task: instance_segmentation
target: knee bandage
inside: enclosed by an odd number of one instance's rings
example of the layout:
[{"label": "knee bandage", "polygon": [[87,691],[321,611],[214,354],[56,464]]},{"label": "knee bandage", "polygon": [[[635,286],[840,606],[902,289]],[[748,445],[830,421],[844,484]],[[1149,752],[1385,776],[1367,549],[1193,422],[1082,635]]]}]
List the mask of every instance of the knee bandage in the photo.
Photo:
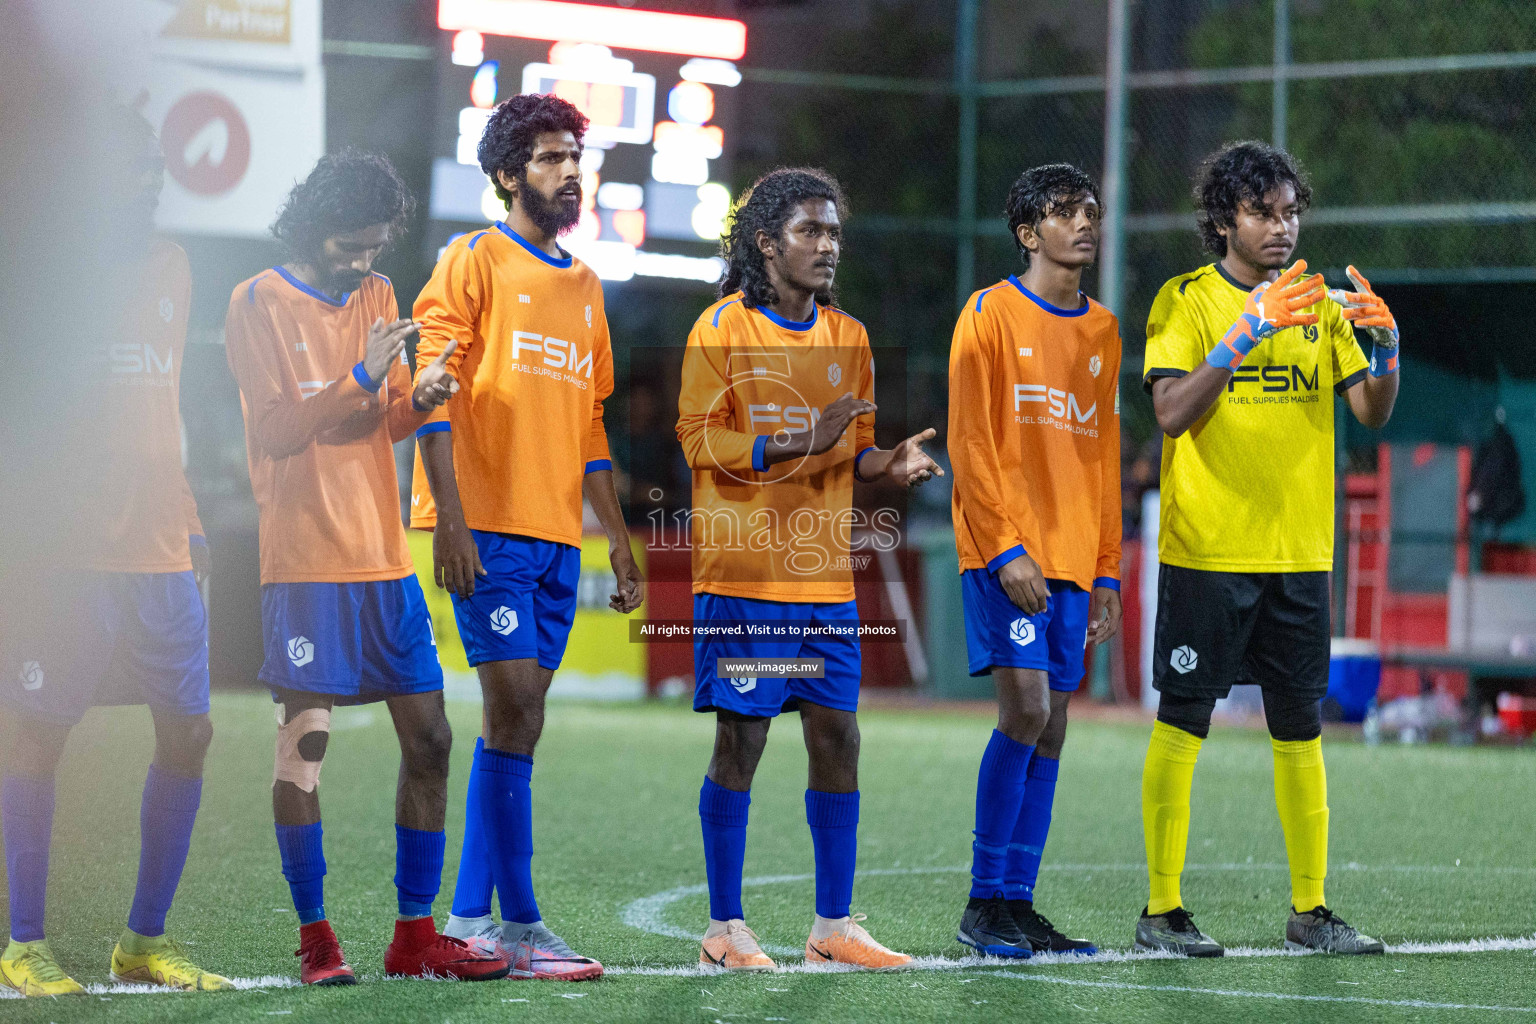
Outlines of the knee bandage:
[{"label": "knee bandage", "polygon": [[307,793],[315,791],[320,777],[330,726],[331,713],[329,709],[317,708],[304,709],[285,721],[286,708],[280,703],[276,709],[278,725],[273,783],[287,781]]}]

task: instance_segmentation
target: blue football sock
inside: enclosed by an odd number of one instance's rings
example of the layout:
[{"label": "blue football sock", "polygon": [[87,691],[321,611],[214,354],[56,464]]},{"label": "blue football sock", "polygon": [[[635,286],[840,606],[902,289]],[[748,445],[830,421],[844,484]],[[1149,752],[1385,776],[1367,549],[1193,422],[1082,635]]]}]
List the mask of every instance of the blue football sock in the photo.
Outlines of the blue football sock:
[{"label": "blue football sock", "polygon": [[485,843],[485,833],[480,796],[481,779],[478,771],[484,747],[484,738],[477,738],[472,763],[466,801],[466,812],[463,842],[454,891],[452,914],[466,918],[478,918],[490,915],[494,883]]},{"label": "blue football sock", "polygon": [[324,906],[323,887],[326,865],[323,849],[323,826],[319,821],[305,825],[287,825],[279,824],[275,826],[283,873],[288,882],[301,925],[313,923],[326,917]]},{"label": "blue football sock", "polygon": [[36,778],[7,775],[0,784],[0,826],[3,830],[7,869],[11,938],[21,943],[44,939],[45,904],[51,834],[55,803],[53,778]]},{"label": "blue football sock", "polygon": [[533,851],[530,779],[533,767],[533,757],[498,750],[486,746],[475,774],[480,776],[480,801],[487,853],[492,875],[500,898],[503,920],[519,923],[533,923],[542,919],[534,896],[531,874],[531,859]]},{"label": "blue football sock", "polygon": [[432,905],[439,889],[444,858],[445,836],[444,831],[426,831],[410,828],[397,823],[395,827],[397,844],[395,884],[397,888],[398,912],[402,918],[431,917]]},{"label": "blue football sock", "polygon": [[141,853],[137,884],[128,920],[128,929],[140,935],[156,938],[164,933],[164,925],[185,865],[201,796],[202,779],[177,775],[150,764],[143,792],[141,806]]},{"label": "blue football sock", "polygon": [[733,791],[720,786],[706,776],[700,792],[699,809],[702,827],[710,905],[710,918],[725,921],[744,917],[741,896],[745,843],[751,797],[749,791]]},{"label": "blue football sock", "polygon": [[1004,886],[1006,898],[1032,901],[1051,820],[1053,803],[1059,768],[1059,760],[1037,754],[1029,762],[1026,785],[1019,815],[1014,828],[1007,855]]},{"label": "blue football sock", "polygon": [[1034,748],[1014,740],[994,729],[980,765],[976,799],[971,898],[999,898],[1003,896],[1006,853],[1023,798],[1028,767]]},{"label": "blue football sock", "polygon": [[806,812],[813,839],[815,866],[816,913],[823,918],[838,919],[849,916],[857,849],[857,826],[859,815],[859,792],[833,793],[807,789],[805,793]]}]

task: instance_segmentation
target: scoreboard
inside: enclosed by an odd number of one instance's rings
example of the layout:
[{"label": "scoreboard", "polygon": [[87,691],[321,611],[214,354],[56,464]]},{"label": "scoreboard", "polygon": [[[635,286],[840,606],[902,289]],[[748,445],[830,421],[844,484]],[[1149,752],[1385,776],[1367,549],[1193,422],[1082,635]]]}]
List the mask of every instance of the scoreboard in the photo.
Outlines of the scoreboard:
[{"label": "scoreboard", "polygon": [[440,0],[441,53],[428,243],[434,254],[454,236],[503,218],[505,211],[475,157],[480,135],[495,105],[516,93],[550,93],[571,102],[591,120],[582,162],[584,207],[580,224],[560,242],[607,280],[671,278],[713,283],[723,267],[714,255],[731,199],[726,181],[738,70],[723,54],[742,55],[746,28],[739,22],[599,5],[525,0]]}]

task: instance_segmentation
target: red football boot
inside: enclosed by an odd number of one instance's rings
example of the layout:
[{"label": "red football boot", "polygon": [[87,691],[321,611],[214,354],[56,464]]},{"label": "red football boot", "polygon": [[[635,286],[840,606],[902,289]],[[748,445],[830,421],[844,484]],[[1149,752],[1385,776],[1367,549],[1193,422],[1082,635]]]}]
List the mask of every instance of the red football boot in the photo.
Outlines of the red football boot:
[{"label": "red football boot", "polygon": [[450,978],[469,981],[498,979],[507,976],[509,969],[508,958],[498,949],[480,944],[472,946],[464,941],[439,934],[431,917],[396,922],[394,938],[385,953],[384,967],[386,975],[394,976]]},{"label": "red football boot", "polygon": [[356,984],[356,978],[352,968],[346,961],[337,937],[328,921],[323,919],[300,927],[301,947],[295,954],[301,960],[301,980],[303,984],[326,986]]}]

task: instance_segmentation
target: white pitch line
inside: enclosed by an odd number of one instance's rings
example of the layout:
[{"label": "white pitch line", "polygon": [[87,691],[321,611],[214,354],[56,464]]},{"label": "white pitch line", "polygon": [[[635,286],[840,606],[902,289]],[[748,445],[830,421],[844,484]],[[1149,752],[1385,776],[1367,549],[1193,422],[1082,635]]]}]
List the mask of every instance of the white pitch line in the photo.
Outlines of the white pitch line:
[{"label": "white pitch line", "polygon": [[[1087,966],[1187,959],[1176,954],[1158,951],[1103,950],[1092,956],[1065,954],[1037,954],[1026,961],[970,955],[954,958],[936,956],[918,957],[904,970],[927,971],[950,971],[995,967],[1003,968],[1069,966]],[[1387,952],[1396,955],[1479,953],[1511,951],[1536,951],[1536,936],[1427,943],[1413,942],[1387,946]],[[645,966],[609,967],[604,970],[607,975],[686,977],[706,977],[727,974],[721,969],[700,964],[687,966]],[[1298,951],[1275,947],[1231,947],[1226,950],[1226,958],[1291,958],[1324,955],[1315,951]],[[855,972],[859,968],[798,961],[781,965],[775,973],[783,974]]]},{"label": "white pitch line", "polygon": [[[640,931],[691,942],[701,942],[703,933],[667,922],[665,909],[679,900],[708,892],[707,883],[680,886],[631,901],[619,912],[623,923]],[[1451,873],[1462,872],[1516,874],[1536,873],[1536,868],[1505,868],[1493,866],[1411,865],[1370,866],[1349,862],[1329,868],[1336,873]],[[1536,939],[1494,939],[1429,944],[1413,943],[1390,947],[1389,951],[1405,953],[1432,952],[1459,953],[1536,949]],[[857,877],[896,876],[969,873],[970,865],[900,867],[859,870]],[[1081,874],[1098,872],[1145,871],[1145,864],[1065,864],[1044,866],[1044,872]],[[1213,871],[1218,872],[1260,871],[1288,872],[1288,865],[1265,863],[1220,863],[1187,865],[1185,872]],[[1130,954],[1105,951],[1094,957],[1042,955],[1031,960],[1037,964],[1114,962],[1113,958],[1128,958]],[[743,888],[813,881],[813,873],[745,877]],[[1273,956],[1287,953],[1281,949],[1232,949],[1227,949],[1227,956]],[[762,943],[763,950],[774,955],[800,957],[804,948]],[[1137,953],[1135,959],[1156,959],[1166,954]],[[946,960],[947,964],[959,966],[961,961]]]},{"label": "white pitch line", "polygon": [[1354,1004],[1421,1009],[1536,1013],[1536,1007],[1478,1004],[1445,1003],[1422,1000],[1397,1000],[1380,998],[1282,993],[1167,985],[1145,985],[1129,983],[1097,981],[1013,972],[999,972],[991,975],[1021,981],[1110,990],[1179,993],[1276,1001]]},{"label": "white pitch line", "polygon": [[[197,994],[161,986],[132,984],[108,984],[92,983],[84,986],[86,994],[94,996],[139,995],[190,995]],[[267,976],[255,978],[230,978],[236,990],[258,990],[292,988],[300,985],[296,978],[282,976]],[[12,989],[0,987],[0,999],[13,998],[18,999],[25,998]]]}]

